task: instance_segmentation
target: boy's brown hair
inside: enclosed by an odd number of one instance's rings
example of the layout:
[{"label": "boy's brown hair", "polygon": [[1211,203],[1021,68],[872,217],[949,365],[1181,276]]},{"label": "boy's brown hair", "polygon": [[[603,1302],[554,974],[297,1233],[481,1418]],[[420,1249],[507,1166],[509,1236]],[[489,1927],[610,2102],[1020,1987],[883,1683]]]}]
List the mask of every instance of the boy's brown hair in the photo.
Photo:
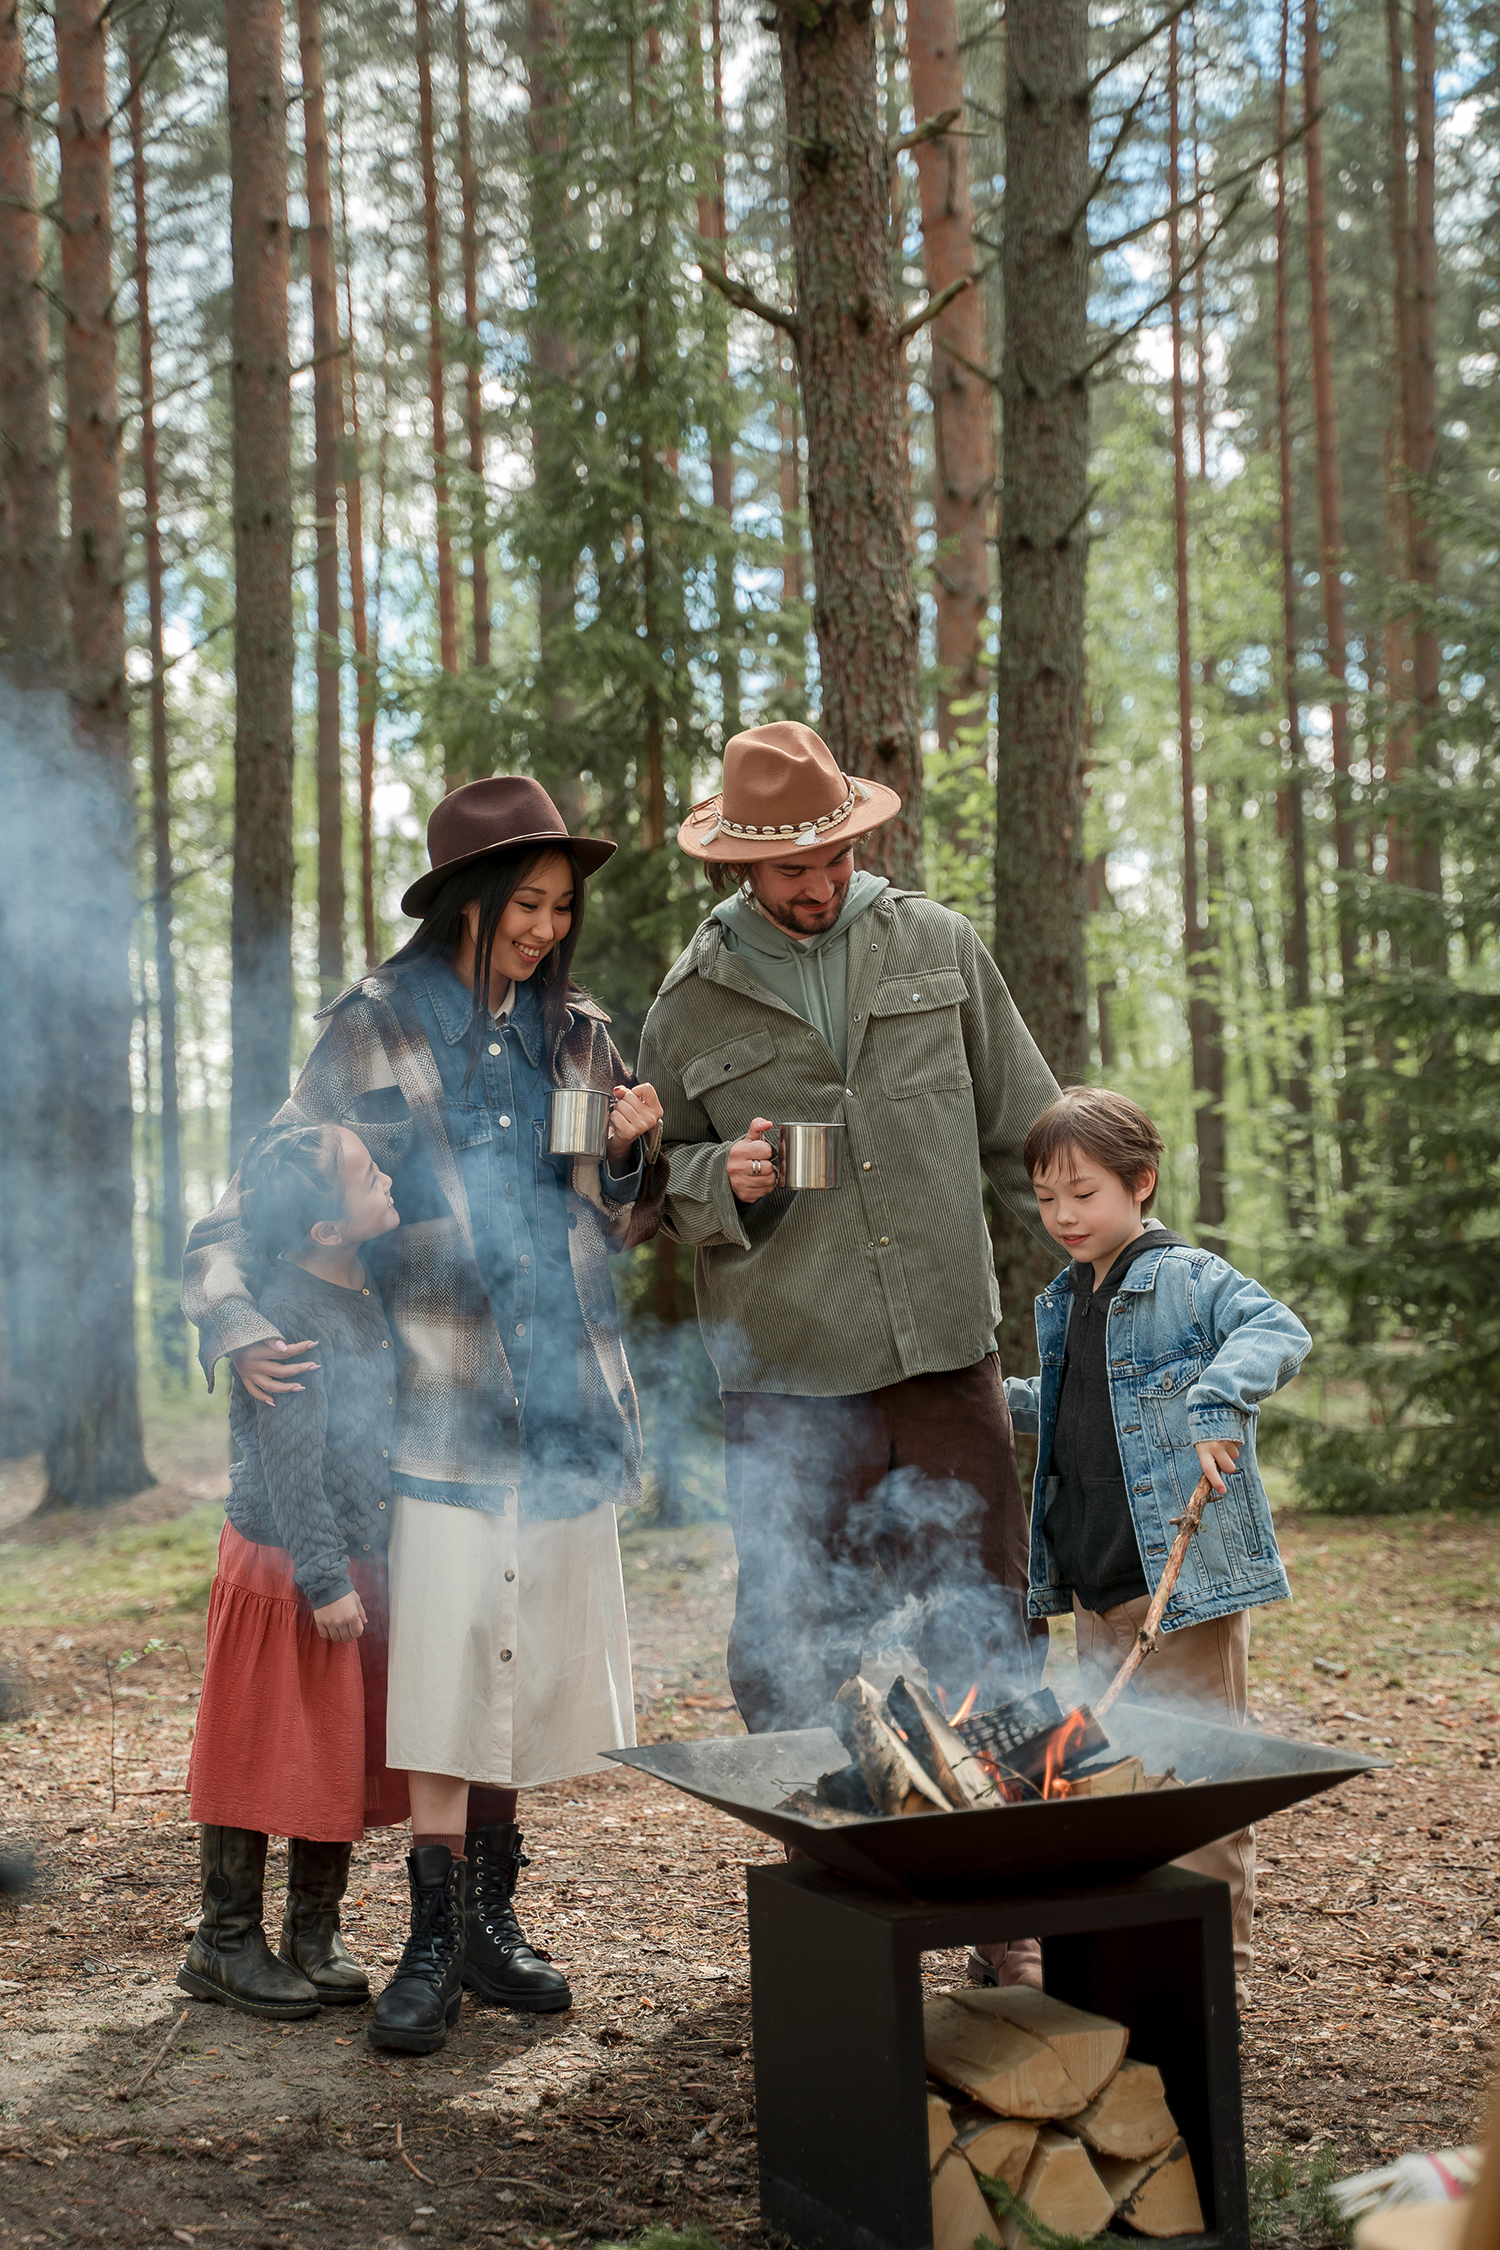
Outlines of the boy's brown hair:
[{"label": "boy's brown hair", "polygon": [[[1133,1192],[1147,1171],[1156,1173],[1158,1183],[1164,1147],[1162,1136],[1142,1108],[1127,1096],[1107,1089],[1073,1086],[1037,1118],[1024,1141],[1023,1158],[1029,1175],[1034,1179],[1068,1151],[1077,1151],[1114,1174]],[[1148,1210],[1157,1190],[1154,1183],[1150,1194],[1143,1199],[1142,1210]]]}]

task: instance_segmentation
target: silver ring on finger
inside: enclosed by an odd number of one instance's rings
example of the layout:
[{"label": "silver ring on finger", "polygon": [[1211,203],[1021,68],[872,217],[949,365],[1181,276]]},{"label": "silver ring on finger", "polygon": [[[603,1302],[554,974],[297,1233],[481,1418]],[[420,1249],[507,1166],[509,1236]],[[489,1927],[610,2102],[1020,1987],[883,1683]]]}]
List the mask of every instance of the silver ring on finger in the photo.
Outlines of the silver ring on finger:
[{"label": "silver ring on finger", "polygon": [[761,1160],[752,1160],[751,1167],[752,1176],[758,1177],[761,1172]]}]

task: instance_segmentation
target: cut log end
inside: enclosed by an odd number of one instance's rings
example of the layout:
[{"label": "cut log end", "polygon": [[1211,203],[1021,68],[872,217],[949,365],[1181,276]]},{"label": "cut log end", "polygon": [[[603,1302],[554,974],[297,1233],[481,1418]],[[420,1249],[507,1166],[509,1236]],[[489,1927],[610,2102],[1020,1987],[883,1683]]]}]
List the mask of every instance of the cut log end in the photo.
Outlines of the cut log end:
[{"label": "cut log end", "polygon": [[1176,2138],[1176,2126],[1166,2103],[1161,2075],[1153,2065],[1126,2059],[1097,2097],[1084,2109],[1066,2121],[1066,2130],[1079,2136],[1095,2153],[1115,2160],[1137,2162],[1155,2157]]},{"label": "cut log end", "polygon": [[1129,2037],[1128,2029],[1118,2022],[1082,2010],[1026,1986],[1013,1986],[964,1992],[960,2004],[973,2013],[991,2019],[1000,2017],[1051,2048],[1082,2098],[1068,2109],[1059,2107],[1050,2113],[1054,2118],[1073,2114],[1095,2100],[1121,2067]]},{"label": "cut log end", "polygon": [[1125,2163],[1105,2157],[1098,2158],[1098,2177],[1114,2203],[1115,2215],[1140,2234],[1159,2239],[1202,2233],[1204,2221],[1190,2158],[1182,2139],[1176,2139],[1162,2152],[1151,2159]]},{"label": "cut log end", "polygon": [[[1042,2226],[1058,2233],[1088,2238],[1101,2232],[1115,2215],[1114,2201],[1080,2142],[1046,2126],[1041,2131],[1018,2192]],[[1001,2222],[1001,2238],[1006,2250],[1031,2250],[1033,2240],[1014,2213]]]}]

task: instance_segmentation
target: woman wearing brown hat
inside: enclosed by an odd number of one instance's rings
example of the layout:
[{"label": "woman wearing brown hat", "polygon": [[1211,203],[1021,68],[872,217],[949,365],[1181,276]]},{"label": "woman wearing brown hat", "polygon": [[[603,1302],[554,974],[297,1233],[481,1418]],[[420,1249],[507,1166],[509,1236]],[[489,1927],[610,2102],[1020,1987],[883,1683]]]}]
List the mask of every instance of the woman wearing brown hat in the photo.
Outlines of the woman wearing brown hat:
[{"label": "woman wearing brown hat", "polygon": [[[614,1506],[638,1492],[640,1423],[616,1319],[606,1257],[655,1233],[665,1189],[659,1105],[651,1086],[632,1085],[600,1010],[570,981],[587,877],[614,852],[611,842],[572,837],[544,790],[528,779],[501,776],[453,791],[429,821],[430,870],[401,901],[422,923],[408,944],[324,1011],[322,1031],[281,1119],[349,1124],[391,1179],[402,1222],[372,1263],[395,1341],[388,1765],[408,1770],[413,1822],[411,1937],[370,2029],[376,2044],[419,2053],[442,2046],[465,1985],[487,1999],[538,2012],[568,2006],[565,1975],[528,1946],[512,1901],[522,1859],[516,1789],[589,1770],[602,1749],[633,1742],[633,1702]],[[232,1186],[189,1240],[184,1298],[207,1374],[224,1355],[254,1397],[271,1401],[308,1368],[314,1339],[281,1338],[256,1308],[257,1269]],[[606,1157],[563,1164],[546,1155],[548,1099],[557,1087],[605,1091],[613,1101]]]}]

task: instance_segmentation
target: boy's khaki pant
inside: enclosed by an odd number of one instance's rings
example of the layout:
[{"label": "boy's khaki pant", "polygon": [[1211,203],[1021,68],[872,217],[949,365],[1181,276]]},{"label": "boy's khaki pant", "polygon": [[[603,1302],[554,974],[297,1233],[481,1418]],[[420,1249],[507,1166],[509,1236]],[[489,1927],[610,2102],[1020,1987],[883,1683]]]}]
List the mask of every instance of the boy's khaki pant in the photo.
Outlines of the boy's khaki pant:
[{"label": "boy's khaki pant", "polygon": [[[1238,1726],[1246,1724],[1249,1614],[1243,1610],[1227,1617],[1159,1635],[1156,1648],[1135,1674],[1127,1693],[1172,1702],[1209,1722]],[[1183,1857],[1175,1865],[1226,1881],[1230,1890],[1236,1981],[1243,2006],[1252,1959],[1251,1935],[1255,1885],[1254,1831],[1250,1827]],[[1133,1645],[1150,1603],[1144,1596],[1096,1613],[1074,1601],[1078,1657],[1087,1695],[1103,1690]]]}]

